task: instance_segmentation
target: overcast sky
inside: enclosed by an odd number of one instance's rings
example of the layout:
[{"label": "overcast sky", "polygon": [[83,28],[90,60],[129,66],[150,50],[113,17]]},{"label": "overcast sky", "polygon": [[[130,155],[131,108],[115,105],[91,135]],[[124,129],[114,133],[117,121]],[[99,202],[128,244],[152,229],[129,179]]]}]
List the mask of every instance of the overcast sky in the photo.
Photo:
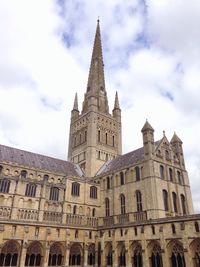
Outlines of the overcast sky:
[{"label": "overcast sky", "polygon": [[147,118],[155,130],[155,140],[162,139],[164,129],[169,142],[175,130],[182,140],[193,196],[196,211],[200,212],[200,91],[200,0],[109,0],[105,1],[99,0],[0,0],[0,143],[11,146],[63,159],[67,159],[67,150],[71,109],[73,105],[75,92],[78,92],[79,107],[81,107],[86,87],[97,19],[99,16],[102,38],[105,68],[106,88],[109,99],[110,112],[113,108],[115,91],[118,91],[122,112],[123,142],[123,154],[142,146],[142,140],[141,129]]}]

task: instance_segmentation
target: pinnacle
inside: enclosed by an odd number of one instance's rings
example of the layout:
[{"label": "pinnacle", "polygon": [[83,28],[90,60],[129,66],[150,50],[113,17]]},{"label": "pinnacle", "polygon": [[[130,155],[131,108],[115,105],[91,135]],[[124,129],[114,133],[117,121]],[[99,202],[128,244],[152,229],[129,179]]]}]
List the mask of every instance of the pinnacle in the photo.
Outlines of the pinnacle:
[{"label": "pinnacle", "polygon": [[170,143],[174,143],[177,142],[182,143],[182,140],[178,137],[176,133],[174,131],[174,134],[170,142]]},{"label": "pinnacle", "polygon": [[152,127],[148,121],[147,119],[141,131],[143,132],[149,130],[154,131],[153,127]]},{"label": "pinnacle", "polygon": [[76,92],[74,102],[73,110],[77,110],[78,112],[78,97]]},{"label": "pinnacle", "polygon": [[119,101],[118,97],[118,93],[116,90],[115,100],[114,109],[120,109]]}]

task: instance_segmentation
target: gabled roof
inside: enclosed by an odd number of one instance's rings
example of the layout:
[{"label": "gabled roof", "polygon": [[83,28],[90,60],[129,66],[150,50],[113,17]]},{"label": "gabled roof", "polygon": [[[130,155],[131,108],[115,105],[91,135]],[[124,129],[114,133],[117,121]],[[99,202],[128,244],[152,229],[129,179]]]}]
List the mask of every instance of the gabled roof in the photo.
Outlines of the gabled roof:
[{"label": "gabled roof", "polygon": [[[107,173],[115,171],[131,166],[144,159],[144,148],[142,147],[140,148],[135,150],[120,156],[116,157],[116,158],[105,163],[100,169],[97,173],[96,175],[103,175],[106,173]],[[159,145],[161,140],[154,142],[155,147],[155,151]]]},{"label": "gabled roof", "polygon": [[0,145],[0,161],[2,162],[4,161],[10,163],[21,165],[28,168],[32,167],[38,169],[42,169],[40,170],[54,172],[65,175],[78,176],[82,176],[83,174],[79,166],[67,161],[46,156],[18,149],[11,147]]},{"label": "gabled roof", "polygon": [[144,151],[143,147],[138,149],[123,155],[119,156],[112,160],[105,163],[102,167],[98,172],[97,175],[101,175],[106,173],[109,172],[115,171],[119,169],[121,169],[134,164],[138,161],[144,159]]}]

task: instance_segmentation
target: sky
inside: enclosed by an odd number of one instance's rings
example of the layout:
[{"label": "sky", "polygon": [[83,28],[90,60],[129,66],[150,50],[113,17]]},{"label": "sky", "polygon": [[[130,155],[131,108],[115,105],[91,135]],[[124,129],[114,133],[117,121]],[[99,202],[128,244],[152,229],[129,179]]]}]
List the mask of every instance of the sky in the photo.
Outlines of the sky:
[{"label": "sky", "polygon": [[99,18],[100,22],[105,70],[106,88],[109,100],[110,113],[113,109],[115,92],[118,91],[122,114],[123,153],[142,147],[142,137],[141,130],[147,118],[155,130],[155,140],[161,139],[164,130],[169,142],[175,131],[183,142],[186,165],[189,175],[195,211],[200,213],[200,120],[200,0],[109,0],[105,1],[97,0],[1,0],[0,5],[0,143],[6,145],[62,159],[67,159],[67,153],[70,119],[75,93],[78,93],[79,110],[81,108],[86,88],[97,20]]}]

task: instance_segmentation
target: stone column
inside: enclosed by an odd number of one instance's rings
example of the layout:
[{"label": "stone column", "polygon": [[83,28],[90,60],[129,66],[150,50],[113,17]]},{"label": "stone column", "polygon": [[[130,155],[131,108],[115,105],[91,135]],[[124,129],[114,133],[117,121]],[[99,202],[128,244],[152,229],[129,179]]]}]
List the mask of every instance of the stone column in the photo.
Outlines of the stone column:
[{"label": "stone column", "polygon": [[70,250],[70,244],[68,243],[67,242],[66,247],[64,259],[64,263],[63,267],[68,267],[69,266],[69,262]]},{"label": "stone column", "polygon": [[88,263],[88,246],[86,243],[84,246],[84,267],[87,267]]},{"label": "stone column", "polygon": [[21,248],[20,246],[21,251],[20,251],[19,266],[21,267],[25,266],[25,262],[27,249],[27,244],[22,241]]},{"label": "stone column", "polygon": [[50,244],[47,240],[46,244],[46,248],[44,256],[44,259],[43,266],[46,267],[48,266],[49,255],[50,249]]},{"label": "stone column", "polygon": [[130,245],[129,247],[129,241],[127,241],[129,240],[125,241],[125,247],[126,255],[125,253],[126,257],[126,267],[131,267],[132,266],[131,263],[131,258],[130,247],[129,249]]}]

